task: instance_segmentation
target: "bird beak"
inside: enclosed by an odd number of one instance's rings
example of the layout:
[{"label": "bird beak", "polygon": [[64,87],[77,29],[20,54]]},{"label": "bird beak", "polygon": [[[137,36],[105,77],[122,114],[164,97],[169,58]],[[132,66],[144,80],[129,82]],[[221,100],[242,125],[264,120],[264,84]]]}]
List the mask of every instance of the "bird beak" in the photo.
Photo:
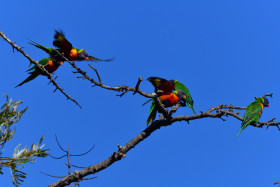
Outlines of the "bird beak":
[{"label": "bird beak", "polygon": [[269,104],[266,106],[269,107]]},{"label": "bird beak", "polygon": [[90,58],[87,57],[85,57],[85,61],[86,61]]},{"label": "bird beak", "polygon": [[63,65],[63,62],[58,63],[61,65],[59,66]]}]

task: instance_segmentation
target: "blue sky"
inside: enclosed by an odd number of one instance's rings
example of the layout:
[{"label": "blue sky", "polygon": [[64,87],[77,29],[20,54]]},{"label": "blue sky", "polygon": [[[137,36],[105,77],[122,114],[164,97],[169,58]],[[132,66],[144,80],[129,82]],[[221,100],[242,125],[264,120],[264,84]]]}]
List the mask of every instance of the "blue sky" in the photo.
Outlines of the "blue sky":
[{"label": "blue sky", "polygon": [[[28,44],[28,38],[47,46],[51,46],[55,29],[62,29],[75,47],[85,49],[91,54],[99,58],[116,57],[115,61],[103,63],[91,63],[99,72],[104,84],[112,86],[123,85],[135,86],[139,75],[145,79],[151,76],[157,76],[169,79],[177,79],[188,87],[194,100],[194,108],[198,111],[204,111],[220,104],[231,104],[239,106],[246,106],[253,101],[255,96],[261,96],[265,93],[274,93],[274,98],[270,99],[270,107],[265,109],[261,120],[265,121],[279,116],[280,97],[279,92],[279,60],[280,1],[252,1],[246,0],[226,1],[218,0],[210,1],[204,0],[144,1],[55,1],[51,0],[46,2],[30,1],[3,1],[1,15],[6,19],[1,19],[0,28],[10,39],[17,42],[33,58],[37,60],[47,57],[45,53]],[[176,123],[153,133],[150,137],[129,152],[126,158],[114,164],[105,170],[95,175],[97,179],[80,183],[83,187],[96,186],[185,186],[195,187],[210,186],[221,187],[252,186],[256,187],[273,186],[273,182],[280,181],[279,144],[280,133],[275,126],[267,130],[249,127],[243,131],[239,138],[235,139],[240,127],[241,122],[229,117],[226,122],[216,119],[204,119],[191,121],[189,126],[186,122]],[[89,82],[78,79],[69,64],[65,63],[56,73],[59,85],[82,105],[82,110],[58,92],[52,94],[54,87],[48,84],[47,77],[40,77],[18,88],[13,88],[27,77],[28,60],[19,53],[13,53],[10,45],[0,38],[0,52],[2,68],[0,69],[1,83],[1,95],[5,93],[15,100],[22,100],[29,109],[18,124],[14,140],[5,148],[6,154],[11,153],[16,144],[29,145],[45,134],[44,142],[52,155],[57,156],[63,155],[55,141],[55,133],[64,147],[70,146],[71,153],[76,154],[85,152],[95,143],[95,149],[87,156],[71,159],[73,165],[88,166],[102,161],[117,150],[117,144],[124,145],[147,127],[145,123],[148,115],[149,106],[141,107],[146,98],[128,93],[121,98],[115,96],[117,93],[96,87],[92,88]],[[47,158],[28,165],[24,170],[29,174],[23,185],[29,187],[46,186],[58,180],[42,175],[40,171],[59,176],[67,175],[66,160],[55,160]],[[8,169],[4,170],[6,174],[1,177],[1,186],[12,186]],[[95,73],[88,67],[87,62],[79,62],[76,64],[95,78]],[[143,81],[140,88],[146,92],[153,92],[153,86],[147,81]],[[191,115],[192,111],[187,108],[182,108],[174,115]],[[4,102],[5,96],[0,96],[0,101]]]}]

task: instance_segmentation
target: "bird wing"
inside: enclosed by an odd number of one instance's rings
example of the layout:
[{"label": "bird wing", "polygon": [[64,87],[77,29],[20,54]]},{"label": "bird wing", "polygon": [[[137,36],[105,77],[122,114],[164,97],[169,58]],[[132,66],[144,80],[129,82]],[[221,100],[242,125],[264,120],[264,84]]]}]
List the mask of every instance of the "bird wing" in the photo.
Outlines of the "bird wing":
[{"label": "bird wing", "polygon": [[55,30],[55,32],[53,44],[54,46],[59,48],[65,53],[70,52],[72,48],[73,48],[71,43],[66,39],[62,31],[59,31]]},{"label": "bird wing", "polygon": [[[45,58],[39,61],[38,63],[43,66],[45,66],[48,62],[48,61],[52,59],[53,58],[48,57],[50,58]],[[34,66],[27,70],[28,71],[34,70],[37,66],[35,64]]]},{"label": "bird wing", "polygon": [[160,93],[162,94],[160,95],[171,94],[173,90],[173,88],[172,84],[168,81],[164,79],[157,77],[149,77],[147,80],[151,82],[156,89],[164,91],[162,92],[164,93]]},{"label": "bird wing", "polygon": [[193,107],[194,102],[187,87],[183,84],[180,82],[176,80],[175,83],[175,90],[179,90],[183,91],[186,95],[186,101],[188,104],[188,106],[192,109],[195,114],[196,114],[196,113]]},{"label": "bird wing", "polygon": [[248,125],[252,122],[257,122],[259,118],[262,113],[262,108],[259,102],[255,101],[253,102],[249,105],[247,106],[245,110],[244,119],[241,125],[244,126],[242,125],[247,125],[248,123]]}]

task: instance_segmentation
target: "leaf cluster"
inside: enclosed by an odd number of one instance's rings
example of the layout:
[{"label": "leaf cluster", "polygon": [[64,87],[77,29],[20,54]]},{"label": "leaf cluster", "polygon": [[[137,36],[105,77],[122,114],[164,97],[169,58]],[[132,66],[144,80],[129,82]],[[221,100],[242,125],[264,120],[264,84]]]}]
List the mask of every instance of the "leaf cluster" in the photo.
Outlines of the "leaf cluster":
[{"label": "leaf cluster", "polygon": [[38,144],[32,144],[30,148],[25,147],[20,149],[21,144],[17,145],[12,156],[13,157],[2,157],[3,150],[5,145],[12,139],[15,133],[16,129],[15,124],[20,120],[22,116],[26,111],[27,107],[22,110],[18,110],[18,106],[24,102],[20,101],[14,101],[10,100],[6,94],[6,101],[3,105],[0,110],[0,148],[1,146],[0,153],[0,174],[4,174],[2,170],[4,166],[10,168],[11,173],[12,181],[15,186],[19,186],[23,180],[26,176],[25,172],[21,171],[25,163],[31,163],[36,161],[35,157],[44,157],[48,156],[47,149],[43,149],[44,145],[41,145],[44,137],[42,136]]}]

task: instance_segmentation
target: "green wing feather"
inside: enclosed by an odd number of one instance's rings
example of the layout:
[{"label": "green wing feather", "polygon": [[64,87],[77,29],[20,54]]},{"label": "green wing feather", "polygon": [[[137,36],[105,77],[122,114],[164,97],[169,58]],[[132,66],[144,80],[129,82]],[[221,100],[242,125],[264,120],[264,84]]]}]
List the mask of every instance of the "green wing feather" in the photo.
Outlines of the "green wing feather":
[{"label": "green wing feather", "polygon": [[244,116],[244,119],[241,125],[242,125],[242,126],[237,136],[238,137],[243,130],[249,125],[252,123],[257,123],[260,118],[262,112],[262,108],[259,101],[255,100],[255,101],[248,105],[246,108]]},{"label": "green wing feather", "polygon": [[193,105],[194,103],[192,98],[188,89],[185,85],[180,82],[176,80],[174,81],[175,85],[175,90],[179,90],[183,91],[186,95],[186,101],[189,107],[193,110],[194,114],[196,114],[195,109],[194,111]]},{"label": "green wing feather", "polygon": [[[40,75],[40,71],[37,69],[35,68],[38,66],[34,65],[33,67],[27,70],[28,71],[30,71],[35,69],[35,71],[31,72],[28,73],[31,74],[31,75],[22,82],[15,87],[17,87],[22,85],[34,79],[38,76]],[[49,57],[47,58],[45,58],[39,61],[38,63],[43,66],[45,66],[48,62],[50,60],[54,60],[53,58]]]},{"label": "green wing feather", "polygon": [[[45,66],[47,64],[49,60],[53,60],[53,58],[49,57],[50,58],[45,58],[39,61],[38,63],[43,66]],[[34,70],[37,66],[35,64],[34,66],[27,70],[28,71]]]}]

